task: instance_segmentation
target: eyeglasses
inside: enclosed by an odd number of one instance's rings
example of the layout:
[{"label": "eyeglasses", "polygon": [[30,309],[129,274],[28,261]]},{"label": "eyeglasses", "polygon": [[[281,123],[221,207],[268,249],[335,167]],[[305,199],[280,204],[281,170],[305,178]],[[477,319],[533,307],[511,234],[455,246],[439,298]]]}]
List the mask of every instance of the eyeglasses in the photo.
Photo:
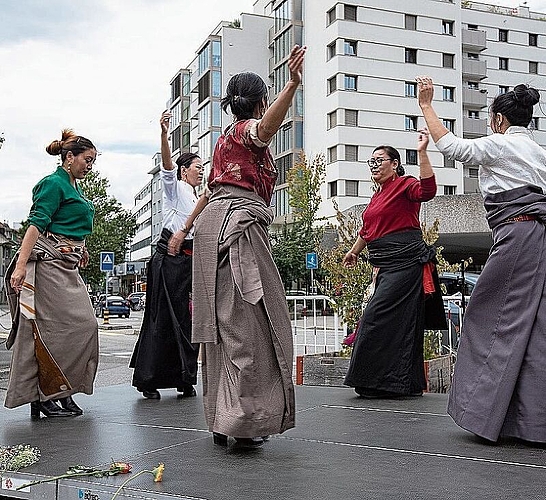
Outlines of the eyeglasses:
[{"label": "eyeglasses", "polygon": [[376,166],[380,167],[384,161],[392,161],[392,158],[384,158],[378,157],[380,158],[370,158],[367,162],[370,168],[371,167],[372,168]]}]

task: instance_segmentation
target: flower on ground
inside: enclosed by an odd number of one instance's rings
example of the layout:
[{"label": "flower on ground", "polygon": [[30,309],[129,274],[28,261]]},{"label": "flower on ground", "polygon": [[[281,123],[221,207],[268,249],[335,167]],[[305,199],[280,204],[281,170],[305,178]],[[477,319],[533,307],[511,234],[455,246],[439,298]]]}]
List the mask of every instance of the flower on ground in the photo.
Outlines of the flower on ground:
[{"label": "flower on ground", "polygon": [[163,474],[165,467],[163,463],[159,463],[157,467],[153,469],[152,474],[153,472],[154,478],[154,482],[161,482],[163,477]]},{"label": "flower on ground", "polygon": [[22,468],[30,466],[39,461],[40,457],[40,453],[39,449],[28,445],[18,444],[20,445],[8,446],[0,446],[0,472],[17,471]]},{"label": "flower on ground", "polygon": [[131,481],[135,479],[139,476],[146,473],[151,473],[154,477],[154,482],[162,482],[163,472],[166,466],[162,463],[160,463],[152,470],[144,470],[140,471],[126,480],[121,484],[113,495],[111,500],[115,500],[118,495],[125,486]]}]

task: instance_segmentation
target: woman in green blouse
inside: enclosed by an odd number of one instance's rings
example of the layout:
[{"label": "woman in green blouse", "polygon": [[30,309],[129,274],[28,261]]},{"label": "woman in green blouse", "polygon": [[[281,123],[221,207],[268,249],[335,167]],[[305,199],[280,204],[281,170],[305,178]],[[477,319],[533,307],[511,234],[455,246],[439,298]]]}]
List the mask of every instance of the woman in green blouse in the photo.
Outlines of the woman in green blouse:
[{"label": "woman in green blouse", "polygon": [[54,140],[46,149],[49,154],[61,156],[62,165],[53,173],[40,180],[33,189],[33,202],[28,220],[29,224],[20,248],[7,272],[6,282],[13,324],[7,343],[8,348],[13,347],[9,384],[4,405],[10,409],[30,402],[32,417],[39,418],[41,413],[48,417],[81,415],[83,411],[71,398],[74,393],[92,394],[98,359],[98,327],[86,287],[80,276],[78,267],[86,267],[89,258],[83,239],[92,232],[94,209],[92,203],[84,197],[77,183],[92,169],[98,152],[91,141],[64,129],[61,140]]}]

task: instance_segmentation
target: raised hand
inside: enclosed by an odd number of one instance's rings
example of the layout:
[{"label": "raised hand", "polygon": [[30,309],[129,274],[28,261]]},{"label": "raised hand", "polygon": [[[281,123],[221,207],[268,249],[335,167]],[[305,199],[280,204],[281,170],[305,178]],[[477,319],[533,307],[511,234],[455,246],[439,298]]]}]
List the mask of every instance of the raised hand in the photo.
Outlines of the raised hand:
[{"label": "raised hand", "polygon": [[165,110],[162,114],[160,120],[160,124],[162,132],[162,133],[167,134],[169,130],[170,120],[170,119],[172,115],[169,111]]},{"label": "raised hand", "polygon": [[434,84],[432,78],[428,76],[420,76],[416,78],[418,86],[418,102],[421,107],[425,105],[431,105],[433,99],[434,93]]},{"label": "raised hand", "polygon": [[290,81],[299,84],[302,79],[302,70],[304,59],[305,53],[308,47],[304,46],[302,47],[295,45],[292,49],[288,62],[289,71],[290,75]]},{"label": "raised hand", "polygon": [[429,141],[429,133],[428,128],[424,127],[418,130],[418,135],[417,150],[420,151],[426,151]]}]

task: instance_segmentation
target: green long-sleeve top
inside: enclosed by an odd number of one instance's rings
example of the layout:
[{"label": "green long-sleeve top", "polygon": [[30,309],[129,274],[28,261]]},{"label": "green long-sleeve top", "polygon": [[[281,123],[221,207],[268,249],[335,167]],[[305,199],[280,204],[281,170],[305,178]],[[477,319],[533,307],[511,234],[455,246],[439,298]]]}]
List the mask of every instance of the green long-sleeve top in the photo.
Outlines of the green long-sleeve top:
[{"label": "green long-sleeve top", "polygon": [[40,180],[33,189],[33,202],[29,216],[29,222],[43,232],[47,230],[53,233],[65,236],[75,240],[82,240],[92,232],[93,224],[94,208],[92,203],[84,197],[77,185],[72,186],[69,175],[62,167],[58,167],[56,171]]}]

